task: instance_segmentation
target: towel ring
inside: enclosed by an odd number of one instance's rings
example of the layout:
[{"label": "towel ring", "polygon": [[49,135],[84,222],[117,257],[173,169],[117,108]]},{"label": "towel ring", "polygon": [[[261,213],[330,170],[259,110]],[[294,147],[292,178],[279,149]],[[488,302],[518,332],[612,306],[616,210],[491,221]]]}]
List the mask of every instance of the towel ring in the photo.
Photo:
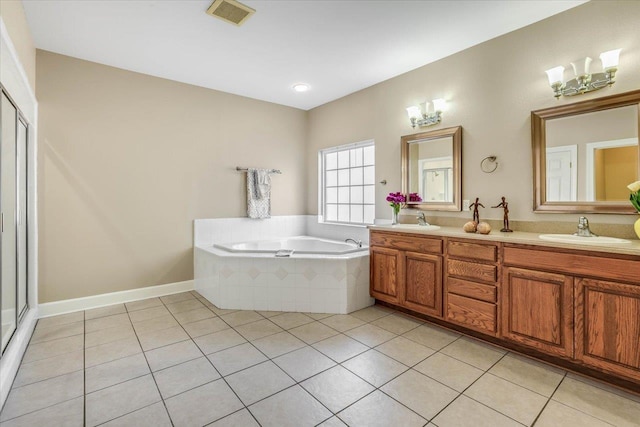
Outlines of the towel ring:
[{"label": "towel ring", "polygon": [[497,168],[499,164],[496,160],[497,160],[497,156],[486,156],[480,163],[481,170],[485,173],[493,173]]}]

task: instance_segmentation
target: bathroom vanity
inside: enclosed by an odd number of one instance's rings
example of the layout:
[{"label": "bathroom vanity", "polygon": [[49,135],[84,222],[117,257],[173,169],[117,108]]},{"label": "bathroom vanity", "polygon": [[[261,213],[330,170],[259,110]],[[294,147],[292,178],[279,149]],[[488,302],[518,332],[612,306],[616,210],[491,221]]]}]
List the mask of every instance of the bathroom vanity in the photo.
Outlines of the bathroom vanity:
[{"label": "bathroom vanity", "polygon": [[435,231],[423,231],[416,227],[404,229],[397,226],[372,226],[370,230],[370,293],[379,301],[430,321],[569,369],[596,377],[640,393],[640,242],[606,246],[563,243],[541,240],[538,234],[519,232],[484,235],[468,234],[459,229],[443,227]]}]

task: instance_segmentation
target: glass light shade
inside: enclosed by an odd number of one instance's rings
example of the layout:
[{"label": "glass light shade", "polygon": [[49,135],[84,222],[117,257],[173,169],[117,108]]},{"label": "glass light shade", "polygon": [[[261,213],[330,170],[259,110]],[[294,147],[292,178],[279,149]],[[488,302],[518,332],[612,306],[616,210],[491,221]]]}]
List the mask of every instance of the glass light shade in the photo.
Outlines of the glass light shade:
[{"label": "glass light shade", "polygon": [[592,60],[590,57],[586,57],[583,59],[577,60],[571,63],[576,77],[584,76],[590,74],[590,64]]},{"label": "glass light shade", "polygon": [[607,71],[611,69],[617,68],[619,59],[620,49],[613,50],[601,53],[599,57],[601,60],[604,71]]},{"label": "glass light shade", "polygon": [[545,71],[548,77],[550,86],[554,86],[556,84],[562,84],[563,82],[564,67],[563,66],[559,66]]},{"label": "glass light shade", "polygon": [[440,98],[433,100],[434,110],[434,111],[438,112],[437,111],[443,112],[446,108],[446,102],[444,99]]},{"label": "glass light shade", "polygon": [[406,108],[408,116],[411,119],[420,119],[422,116],[421,112],[419,107],[415,106],[411,106],[411,107]]}]

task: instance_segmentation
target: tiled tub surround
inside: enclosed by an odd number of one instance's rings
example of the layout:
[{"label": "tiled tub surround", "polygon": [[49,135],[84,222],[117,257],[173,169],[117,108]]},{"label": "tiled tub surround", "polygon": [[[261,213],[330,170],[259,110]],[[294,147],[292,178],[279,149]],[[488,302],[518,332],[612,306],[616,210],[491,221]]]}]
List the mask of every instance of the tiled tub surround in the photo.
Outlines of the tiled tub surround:
[{"label": "tiled tub surround", "polygon": [[196,220],[194,224],[194,265],[195,289],[217,306],[224,309],[288,311],[345,314],[372,305],[373,301],[369,294],[369,257],[368,250],[337,256],[326,255],[296,254],[287,258],[279,258],[269,253],[236,253],[213,247],[217,243],[222,243],[281,238],[303,235],[309,235],[342,241],[347,237],[368,242],[368,230],[364,228],[317,224],[316,216],[283,216],[259,221],[242,218]]},{"label": "tiled tub surround", "polygon": [[40,319],[0,417],[1,427],[30,426],[214,426],[392,426],[467,427],[497,426],[637,426],[640,418],[640,398],[477,341],[376,305],[347,315],[220,310],[194,291],[53,317]]}]

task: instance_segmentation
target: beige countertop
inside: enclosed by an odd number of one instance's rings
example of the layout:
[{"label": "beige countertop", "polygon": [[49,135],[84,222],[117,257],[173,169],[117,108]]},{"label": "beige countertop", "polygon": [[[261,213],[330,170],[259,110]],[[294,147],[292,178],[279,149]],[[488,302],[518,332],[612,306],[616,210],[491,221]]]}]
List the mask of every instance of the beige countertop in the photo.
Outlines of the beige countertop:
[{"label": "beige countertop", "polygon": [[406,227],[406,223],[397,225],[373,225],[368,228],[372,230],[403,233],[417,235],[423,235],[443,237],[452,237],[470,239],[482,241],[488,241],[508,243],[532,245],[590,251],[616,254],[633,255],[640,256],[640,240],[631,240],[631,243],[601,245],[590,243],[583,244],[575,243],[567,243],[544,240],[539,237],[541,233],[522,232],[516,231],[508,233],[492,230],[490,234],[486,235],[475,233],[467,233],[463,231],[461,227],[442,227],[437,230],[425,230],[418,227]]}]

